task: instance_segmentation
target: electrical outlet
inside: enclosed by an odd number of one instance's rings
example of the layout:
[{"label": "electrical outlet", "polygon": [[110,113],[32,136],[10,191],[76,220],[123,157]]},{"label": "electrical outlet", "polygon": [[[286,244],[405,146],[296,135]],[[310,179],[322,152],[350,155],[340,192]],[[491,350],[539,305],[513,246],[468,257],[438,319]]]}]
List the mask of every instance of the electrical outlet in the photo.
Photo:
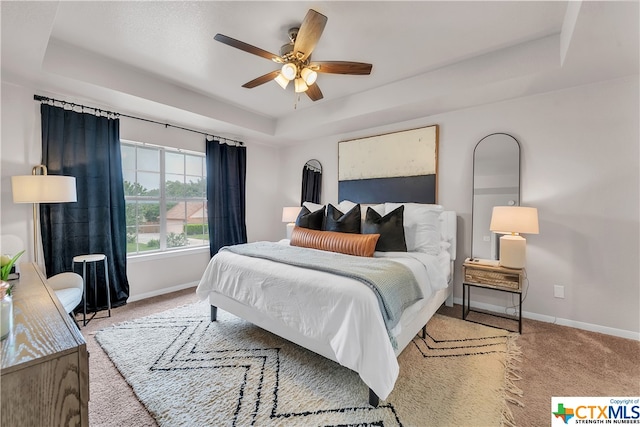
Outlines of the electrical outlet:
[{"label": "electrical outlet", "polygon": [[564,290],[564,286],[559,285],[555,285],[554,288],[554,297],[557,298],[565,298]]}]

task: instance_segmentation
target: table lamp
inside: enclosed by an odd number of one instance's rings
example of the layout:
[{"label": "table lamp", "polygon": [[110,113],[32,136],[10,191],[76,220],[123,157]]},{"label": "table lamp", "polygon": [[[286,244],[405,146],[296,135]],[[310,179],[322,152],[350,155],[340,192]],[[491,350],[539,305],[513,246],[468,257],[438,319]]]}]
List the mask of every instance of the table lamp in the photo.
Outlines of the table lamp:
[{"label": "table lamp", "polygon": [[526,239],[519,234],[538,234],[539,232],[537,209],[532,207],[512,206],[495,206],[493,209],[490,226],[490,230],[497,233],[505,235],[500,238],[500,245],[499,262],[501,266],[509,268],[520,269],[524,268],[526,263]]},{"label": "table lamp", "polygon": [[[12,185],[13,203],[33,203],[33,222],[34,262],[38,263],[38,240],[37,205],[40,203],[52,203],[73,202],[77,202],[76,185],[76,178],[71,176],[51,175],[47,175],[47,168],[43,165],[33,166],[32,175],[16,176],[11,177]],[[43,172],[38,175],[38,171]]]},{"label": "table lamp", "polygon": [[291,234],[295,225],[295,222],[302,207],[298,206],[299,207],[283,207],[282,218],[282,222],[287,223],[287,238],[289,239],[291,238]]}]

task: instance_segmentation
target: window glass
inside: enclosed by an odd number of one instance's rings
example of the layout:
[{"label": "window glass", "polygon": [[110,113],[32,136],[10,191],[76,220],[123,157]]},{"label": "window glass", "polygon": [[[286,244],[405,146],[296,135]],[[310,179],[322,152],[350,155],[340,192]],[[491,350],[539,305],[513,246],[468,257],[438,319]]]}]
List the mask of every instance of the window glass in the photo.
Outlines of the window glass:
[{"label": "window glass", "polygon": [[186,193],[187,197],[206,198],[206,181],[200,176],[187,176],[186,178],[187,182],[185,187],[186,189]]},{"label": "window glass", "polygon": [[166,183],[165,181],[166,188],[165,193],[167,198],[184,198],[186,193],[185,192],[185,188],[184,175],[170,174],[166,174]]},{"label": "window glass", "polygon": [[135,154],[136,150],[135,147],[129,146],[122,146],[121,151],[122,165],[123,169],[131,170],[135,170],[135,166],[136,162]]},{"label": "window glass", "polygon": [[137,180],[139,195],[144,196],[156,196],[156,197],[160,195],[160,173],[149,172],[145,172],[139,171],[137,174]]},{"label": "window glass", "polygon": [[136,151],[137,151],[137,158],[136,169],[141,170],[159,172],[160,170],[160,150],[153,148],[148,148],[138,147]]},{"label": "window glass", "polygon": [[185,171],[187,175],[191,175],[202,176],[203,174],[203,158],[198,156],[188,155],[185,156],[186,162],[186,171]]},{"label": "window glass", "polygon": [[165,156],[165,167],[166,173],[184,174],[185,155],[179,153],[175,153],[167,152]]},{"label": "window glass", "polygon": [[127,254],[137,254],[158,251],[169,251],[187,247],[208,246],[209,242],[206,206],[206,179],[203,154],[182,152],[164,147],[152,147],[130,142],[122,142],[123,172],[126,206],[127,242]]}]

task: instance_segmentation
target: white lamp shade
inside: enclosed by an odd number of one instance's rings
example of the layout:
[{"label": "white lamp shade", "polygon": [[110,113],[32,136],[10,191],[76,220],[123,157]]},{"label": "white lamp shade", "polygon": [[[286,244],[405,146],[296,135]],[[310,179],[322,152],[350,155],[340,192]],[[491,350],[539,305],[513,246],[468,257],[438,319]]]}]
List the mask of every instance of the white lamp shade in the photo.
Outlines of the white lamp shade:
[{"label": "white lamp shade", "polygon": [[312,70],[308,68],[304,68],[301,72],[301,76],[307,85],[310,86],[314,84],[317,78],[317,72]]},{"label": "white lamp shade", "polygon": [[288,223],[292,223],[295,222],[298,216],[301,209],[301,207],[297,206],[299,207],[283,207],[282,218],[282,222]]},{"label": "white lamp shade", "polygon": [[274,80],[284,89],[288,86],[289,80],[285,77],[284,77],[282,73],[279,73],[275,78]]},{"label": "white lamp shade", "polygon": [[537,209],[532,207],[512,206],[495,206],[493,209],[490,226],[490,230],[497,233],[508,234],[512,233],[539,234],[539,229]]},{"label": "white lamp shade", "polygon": [[298,93],[304,92],[308,90],[308,87],[304,80],[301,78],[296,78],[294,82],[295,86],[295,92]]},{"label": "white lamp shade", "polygon": [[25,175],[23,176],[14,176],[11,178],[12,182],[12,191],[14,203],[52,203],[73,202],[77,202],[76,185],[76,181],[75,177],[55,175]]},{"label": "white lamp shade", "polygon": [[288,80],[294,80],[297,74],[297,67],[292,63],[285,63],[281,68],[281,75]]}]

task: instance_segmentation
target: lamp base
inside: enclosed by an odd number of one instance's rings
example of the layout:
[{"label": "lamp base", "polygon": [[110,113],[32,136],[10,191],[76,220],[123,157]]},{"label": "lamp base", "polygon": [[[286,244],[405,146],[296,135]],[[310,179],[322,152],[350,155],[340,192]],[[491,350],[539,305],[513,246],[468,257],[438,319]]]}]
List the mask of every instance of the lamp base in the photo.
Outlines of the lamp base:
[{"label": "lamp base", "polygon": [[500,265],[507,268],[520,269],[524,268],[526,263],[526,239],[519,235],[505,235],[500,238]]},{"label": "lamp base", "polygon": [[295,223],[287,223],[287,239],[291,239],[292,232],[295,226]]}]

